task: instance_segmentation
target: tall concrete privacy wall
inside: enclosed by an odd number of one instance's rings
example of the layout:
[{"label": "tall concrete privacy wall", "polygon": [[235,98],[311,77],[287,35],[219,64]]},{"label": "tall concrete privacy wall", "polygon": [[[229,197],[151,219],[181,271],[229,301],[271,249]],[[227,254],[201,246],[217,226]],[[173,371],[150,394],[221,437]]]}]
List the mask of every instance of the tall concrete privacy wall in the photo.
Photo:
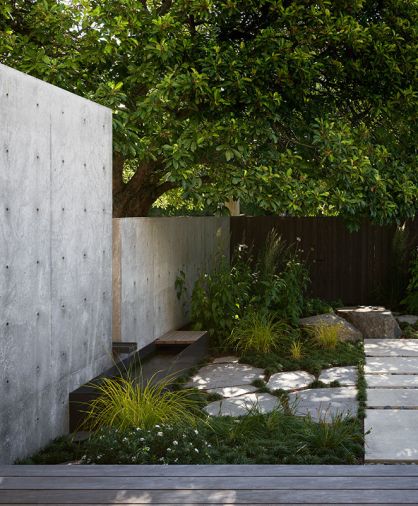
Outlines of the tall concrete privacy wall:
[{"label": "tall concrete privacy wall", "polygon": [[101,372],[111,363],[111,206],[111,111],[98,105],[4,66],[0,65],[0,463],[8,463],[32,453],[68,429],[68,393]]},{"label": "tall concrete privacy wall", "polygon": [[[219,251],[229,259],[229,218],[203,217],[173,217],[171,218],[123,218],[114,220],[113,293],[114,297],[113,320],[113,340],[136,341],[141,349],[165,333],[188,323],[188,306],[187,301],[190,297],[194,283],[200,272],[211,269]],[[175,280],[182,270],[185,274],[186,299],[178,300],[175,287]]]}]

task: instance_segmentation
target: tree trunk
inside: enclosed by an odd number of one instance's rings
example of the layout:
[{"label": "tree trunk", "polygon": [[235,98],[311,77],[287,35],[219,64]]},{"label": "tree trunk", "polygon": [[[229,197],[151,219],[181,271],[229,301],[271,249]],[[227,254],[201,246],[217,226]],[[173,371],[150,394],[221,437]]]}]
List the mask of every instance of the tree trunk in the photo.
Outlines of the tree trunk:
[{"label": "tree trunk", "polygon": [[128,183],[123,183],[123,172],[124,158],[116,152],[113,157],[113,217],[117,218],[128,217],[148,216],[153,203],[164,193],[169,190],[176,187],[175,183],[166,182],[161,184],[160,180],[162,169],[162,164],[158,162],[146,162],[141,164],[134,175]]}]

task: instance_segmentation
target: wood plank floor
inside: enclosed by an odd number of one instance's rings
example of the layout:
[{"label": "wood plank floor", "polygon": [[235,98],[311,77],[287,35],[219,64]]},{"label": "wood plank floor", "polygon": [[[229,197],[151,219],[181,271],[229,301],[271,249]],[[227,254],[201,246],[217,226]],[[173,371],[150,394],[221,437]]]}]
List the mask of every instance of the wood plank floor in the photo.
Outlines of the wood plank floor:
[{"label": "wood plank floor", "polygon": [[363,505],[367,504],[418,505],[418,465],[318,466],[254,466],[250,465],[200,466],[62,466],[0,466],[0,504],[39,505],[100,505],[179,504],[183,505],[202,504],[243,504],[320,505],[347,504]]}]

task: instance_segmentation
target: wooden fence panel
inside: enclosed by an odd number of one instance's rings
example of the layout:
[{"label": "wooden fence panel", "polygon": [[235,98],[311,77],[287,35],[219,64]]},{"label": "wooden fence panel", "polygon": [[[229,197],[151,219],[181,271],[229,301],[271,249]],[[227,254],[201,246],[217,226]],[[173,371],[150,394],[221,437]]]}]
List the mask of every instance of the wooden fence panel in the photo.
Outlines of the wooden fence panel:
[{"label": "wooden fence panel", "polygon": [[[342,219],[334,217],[290,217],[264,216],[252,217],[240,216],[231,218],[231,253],[240,244],[248,244],[256,255],[264,246],[268,234],[274,227],[288,244],[299,244],[303,257],[309,265],[311,277],[311,295],[328,300],[340,299],[346,304],[388,304],[387,289],[391,274],[391,268],[396,262],[392,246],[396,226],[379,226],[363,221],[358,231],[350,232]],[[418,245],[418,219],[407,223],[410,241],[410,250]]]}]

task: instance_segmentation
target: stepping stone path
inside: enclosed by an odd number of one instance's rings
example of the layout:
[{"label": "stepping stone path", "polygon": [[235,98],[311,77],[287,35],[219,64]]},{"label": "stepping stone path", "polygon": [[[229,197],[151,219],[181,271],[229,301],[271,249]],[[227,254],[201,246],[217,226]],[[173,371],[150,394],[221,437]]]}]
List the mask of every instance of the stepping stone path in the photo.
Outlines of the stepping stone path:
[{"label": "stepping stone path", "polygon": [[289,406],[294,409],[296,415],[301,416],[309,416],[316,421],[320,420],[330,422],[337,416],[348,417],[352,417],[356,416],[358,407],[357,398],[357,389],[354,387],[340,387],[336,388],[324,388],[312,389],[289,394]]},{"label": "stepping stone path", "polygon": [[266,386],[272,391],[277,390],[284,390],[288,391],[301,389],[306,388],[315,380],[315,376],[305,371],[291,371],[287,372],[284,372],[273,374],[270,378]]},{"label": "stepping stone path", "polygon": [[251,394],[242,395],[237,397],[216,401],[209,404],[204,409],[210,416],[233,416],[235,417],[247,415],[250,411],[255,409],[262,413],[268,413],[280,407],[280,403],[277,397],[267,393],[249,393]]},{"label": "stepping stone path", "polygon": [[365,424],[365,461],[369,463],[418,463],[418,340],[402,340],[374,339],[365,341],[366,364],[365,369],[365,376],[367,384],[367,406]]},{"label": "stepping stone path", "polygon": [[187,386],[199,389],[206,390],[217,388],[230,387],[235,387],[245,385],[250,385],[255,379],[264,379],[264,370],[244,364],[234,363],[226,362],[228,363],[213,363],[203,367],[191,379],[187,384]]},{"label": "stepping stone path", "polygon": [[[209,403],[204,409],[210,416],[243,416],[248,414],[251,410],[256,409],[262,413],[267,413],[277,409],[283,409],[280,400],[271,394],[258,392],[258,388],[251,384],[254,380],[264,379],[264,370],[244,364],[239,364],[237,357],[219,357],[210,364],[201,368],[196,375],[192,377],[187,386],[194,387],[210,393],[221,395],[224,399]],[[311,416],[313,420],[320,420],[331,421],[336,415],[353,416],[357,413],[356,388],[357,369],[353,367],[337,367],[322,371],[321,376],[325,382],[337,381],[348,387],[313,389],[306,389],[317,378],[306,371],[292,371],[273,374],[266,385],[271,391],[280,390],[294,391],[290,395],[290,403],[295,409],[295,414],[301,416]]]},{"label": "stepping stone path", "polygon": [[358,374],[357,367],[353,366],[347,366],[343,367],[336,367],[328,369],[322,371],[318,378],[321,382],[325,384],[329,384],[337,380],[340,386],[355,386],[357,383],[357,378]]}]

